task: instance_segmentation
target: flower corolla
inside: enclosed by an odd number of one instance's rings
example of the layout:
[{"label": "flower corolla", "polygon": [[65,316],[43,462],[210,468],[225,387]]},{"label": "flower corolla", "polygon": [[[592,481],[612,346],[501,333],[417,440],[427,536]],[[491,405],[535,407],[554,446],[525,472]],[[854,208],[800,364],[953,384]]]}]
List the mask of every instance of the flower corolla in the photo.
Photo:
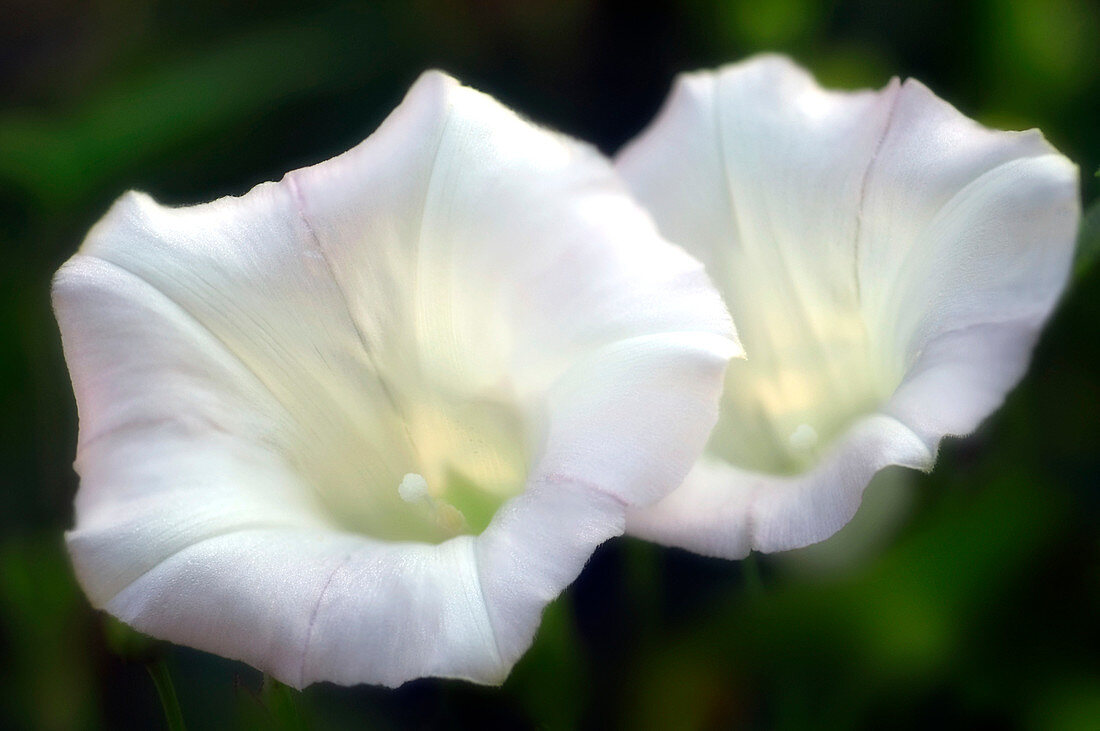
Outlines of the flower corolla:
[{"label": "flower corolla", "polygon": [[880,91],[839,92],[822,89],[809,74],[784,57],[765,55],[719,69],[683,75],[653,124],[617,156],[617,168],[667,238],[702,260],[732,313],[747,355],[728,369],[719,421],[704,455],[681,487],[657,504],[630,512],[628,533],[712,555],[738,559],[752,550],[768,552],[796,548],[827,538],[851,519],[873,474],[891,464],[929,470],[944,435],[967,435],[996,408],[1025,371],[1034,342],[1066,283],[1080,214],[1077,169],[1037,132],[992,131],[967,118],[919,82],[893,80]]},{"label": "flower corolla", "polygon": [[715,422],[726,362],[740,350],[727,312],[699,263],[662,239],[600,153],[572,139],[531,125],[486,96],[438,72],[427,72],[372,137],[343,155],[233,197],[182,209],[163,207],[144,194],[126,194],[90,232],[80,250],[56,275],[52,294],[79,410],[75,526],[66,536],[78,579],[93,603],[145,633],[248,662],[297,688],[320,680],[394,685],[425,675],[498,683],[531,642],[544,606],[575,578],[595,546],[624,530],[626,509],[656,500],[683,481]]}]

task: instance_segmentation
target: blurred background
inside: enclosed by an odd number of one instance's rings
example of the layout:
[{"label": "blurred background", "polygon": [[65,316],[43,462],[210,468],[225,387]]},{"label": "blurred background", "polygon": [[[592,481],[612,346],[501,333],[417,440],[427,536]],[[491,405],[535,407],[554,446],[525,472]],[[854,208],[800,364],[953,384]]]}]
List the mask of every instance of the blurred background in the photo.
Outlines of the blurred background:
[{"label": "blurred background", "polygon": [[[715,561],[622,538],[600,548],[579,580],[549,609],[535,644],[500,690],[438,680],[419,680],[396,691],[319,685],[299,694],[268,684],[247,666],[194,651],[145,641],[93,612],[72,578],[61,537],[71,520],[76,413],[48,300],[49,278],[116,196],[133,187],[176,205],[232,194],[348,148],[369,134],[426,67],[441,67],[535,119],[614,151],[649,121],[678,71],[714,66],[766,49],[790,53],[831,86],[881,86],[891,75],[916,76],[966,113],[993,127],[1040,129],[1080,166],[1086,207],[1100,191],[1100,3],[1088,0],[936,0],[914,4],[815,0],[684,0],[666,4],[608,0],[410,0],[370,3],[237,0],[0,0],[0,636],[0,728],[160,728],[166,723],[150,669],[169,672],[189,728],[758,728],[1100,728],[1100,270],[1083,254],[1071,288],[1045,333],[1026,380],[975,436],[946,442],[933,475],[887,472],[873,483],[857,522],[822,547],[745,562]],[[1100,212],[1092,208],[1088,250],[1100,249]]]}]

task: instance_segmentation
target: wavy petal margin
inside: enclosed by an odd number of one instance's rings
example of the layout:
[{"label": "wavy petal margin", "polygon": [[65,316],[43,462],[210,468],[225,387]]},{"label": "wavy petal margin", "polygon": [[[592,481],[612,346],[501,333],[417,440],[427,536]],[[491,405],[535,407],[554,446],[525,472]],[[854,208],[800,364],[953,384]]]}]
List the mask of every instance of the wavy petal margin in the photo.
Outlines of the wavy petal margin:
[{"label": "wavy petal margin", "polygon": [[[826,538],[850,520],[873,473],[892,464],[930,470],[941,438],[970,433],[999,403],[1025,372],[1032,347],[1066,283],[1080,212],[1077,168],[1035,132],[1000,132],[981,127],[915,81],[892,81],[880,91],[839,92],[822,89],[807,72],[784,57],[762,56],[716,70],[682,76],[653,124],[619,154],[616,167],[667,237],[704,262],[730,307],[746,348],[747,361],[731,366],[718,429],[706,455],[681,488],[654,506],[630,512],[628,533],[712,555],[739,558],[750,552],[794,549]],[[818,460],[791,477],[739,466],[728,454],[768,448],[776,433],[782,441],[804,417],[792,392],[838,423],[838,434]],[[757,418],[756,399],[774,372],[784,376],[792,419]]]},{"label": "wavy petal margin", "polygon": [[[127,194],[114,206],[55,278],[53,296],[80,414],[76,524],[66,537],[79,580],[92,602],[143,632],[247,662],[297,688],[319,681],[392,685],[430,674],[498,684],[530,643],[544,606],[574,579],[597,544],[623,531],[626,509],[661,497],[680,482],[700,452],[715,419],[725,366],[738,349],[730,318],[699,263],[660,238],[648,216],[626,194],[607,160],[583,144],[529,124],[488,97],[429,71],[370,139],[343,155],[235,197],[187,208],[165,208],[142,194]],[[501,398],[521,414],[530,452],[525,489],[502,504],[485,531],[438,541],[401,539],[430,529],[402,500],[396,487],[419,457],[409,409],[433,407],[442,393],[452,405]]]}]

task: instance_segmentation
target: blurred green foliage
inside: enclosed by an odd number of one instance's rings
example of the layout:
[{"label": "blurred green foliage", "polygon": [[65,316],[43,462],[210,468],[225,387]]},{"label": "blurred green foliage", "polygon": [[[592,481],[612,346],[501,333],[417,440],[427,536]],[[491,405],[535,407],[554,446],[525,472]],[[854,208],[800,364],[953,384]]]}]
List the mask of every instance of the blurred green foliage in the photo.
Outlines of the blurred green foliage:
[{"label": "blurred green foliage", "polygon": [[1100,162],[1100,6],[1093,0],[989,0],[903,4],[853,0],[685,0],[675,3],[414,0],[370,3],[273,1],[43,0],[0,7],[0,320],[0,727],[74,729],[165,726],[165,719],[147,668],[154,662],[169,670],[190,728],[617,727],[638,728],[923,728],[929,725],[1034,729],[1100,729],[1100,492],[1100,338],[1095,337],[1100,294],[1100,207],[1086,216],[1074,284],[1041,342],[1027,380],[976,436],[947,443],[933,475],[889,475],[872,486],[868,501],[883,498],[829,545],[749,564],[714,561],[629,540],[615,541],[599,550],[578,582],[548,612],[535,644],[500,690],[426,679],[398,689],[314,687],[298,694],[235,662],[146,640],[92,612],[72,577],[61,537],[71,518],[76,414],[48,301],[49,277],[114,198],[127,188],[141,188],[170,203],[195,202],[236,192],[347,148],[368,134],[422,69],[439,65],[537,119],[614,150],[649,121],[677,71],[721,64],[764,49],[791,53],[831,85],[880,85],[891,75],[916,76],[970,115],[996,127],[1038,127],[1082,168],[1083,200],[1096,200]]}]

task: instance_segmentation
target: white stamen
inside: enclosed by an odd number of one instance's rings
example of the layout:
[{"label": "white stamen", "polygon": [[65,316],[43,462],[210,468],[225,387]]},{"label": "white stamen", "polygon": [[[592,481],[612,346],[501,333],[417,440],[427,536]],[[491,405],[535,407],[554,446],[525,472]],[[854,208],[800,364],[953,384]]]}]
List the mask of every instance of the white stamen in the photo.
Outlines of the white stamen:
[{"label": "white stamen", "polygon": [[436,524],[445,530],[454,535],[468,531],[469,527],[465,517],[462,512],[453,506],[442,501],[436,501],[436,509],[434,515]]},{"label": "white stamen", "polygon": [[398,487],[399,494],[403,501],[410,503],[419,503],[425,506],[433,521],[450,534],[456,535],[468,531],[468,524],[462,512],[447,502],[430,494],[427,481],[423,476],[417,473],[406,473]]}]

